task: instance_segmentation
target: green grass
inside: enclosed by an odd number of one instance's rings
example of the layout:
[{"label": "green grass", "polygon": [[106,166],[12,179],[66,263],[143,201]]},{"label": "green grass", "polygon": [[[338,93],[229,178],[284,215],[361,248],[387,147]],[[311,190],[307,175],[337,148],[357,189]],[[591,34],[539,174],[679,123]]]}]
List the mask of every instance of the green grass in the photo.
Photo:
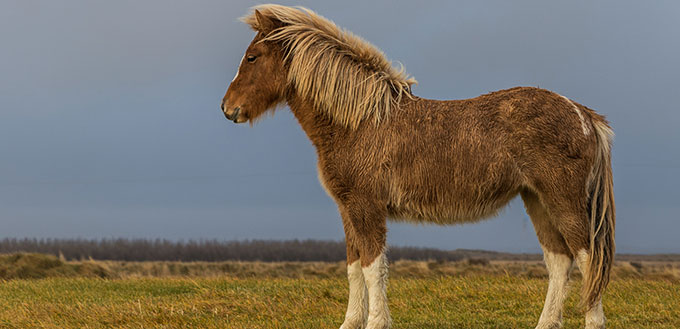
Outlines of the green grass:
[{"label": "green grass", "polygon": [[[203,278],[130,278],[114,279],[56,278],[0,281],[0,328],[274,328],[338,328],[342,322],[347,296],[347,282],[343,277],[320,278],[243,278],[225,277]],[[388,291],[395,328],[533,328],[540,313],[547,285],[547,279],[481,274],[462,276],[397,277],[390,280]],[[613,280],[605,297],[604,306],[608,321],[608,328],[680,328],[680,284],[670,281],[627,278]],[[582,328],[584,320],[578,309],[578,285],[573,285],[564,313],[565,328]]]}]

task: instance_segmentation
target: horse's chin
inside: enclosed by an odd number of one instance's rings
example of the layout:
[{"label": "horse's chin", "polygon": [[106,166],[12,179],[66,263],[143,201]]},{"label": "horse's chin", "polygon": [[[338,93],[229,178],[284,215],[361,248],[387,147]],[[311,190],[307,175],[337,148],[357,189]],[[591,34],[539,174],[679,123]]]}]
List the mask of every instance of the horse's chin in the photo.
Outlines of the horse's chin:
[{"label": "horse's chin", "polygon": [[236,124],[240,124],[248,122],[248,118],[242,115],[239,116],[232,121]]}]

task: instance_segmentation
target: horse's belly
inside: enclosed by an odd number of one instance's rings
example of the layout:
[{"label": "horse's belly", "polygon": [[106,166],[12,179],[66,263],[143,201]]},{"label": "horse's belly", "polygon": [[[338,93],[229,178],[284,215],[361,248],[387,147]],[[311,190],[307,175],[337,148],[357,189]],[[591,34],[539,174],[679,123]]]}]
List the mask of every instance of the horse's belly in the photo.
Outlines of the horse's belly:
[{"label": "horse's belly", "polygon": [[503,206],[510,200],[500,203],[480,205],[471,207],[459,204],[418,205],[414,204],[403,205],[396,207],[388,205],[388,218],[393,221],[419,223],[431,223],[443,225],[462,223],[475,222],[487,218],[495,216]]},{"label": "horse's belly", "polygon": [[390,200],[387,205],[388,215],[391,220],[420,223],[451,224],[473,222],[494,216],[512,199],[519,193],[519,185],[509,181],[500,181],[498,182],[456,185],[443,183],[430,186],[426,184],[417,184],[413,186],[393,186],[390,195]]}]

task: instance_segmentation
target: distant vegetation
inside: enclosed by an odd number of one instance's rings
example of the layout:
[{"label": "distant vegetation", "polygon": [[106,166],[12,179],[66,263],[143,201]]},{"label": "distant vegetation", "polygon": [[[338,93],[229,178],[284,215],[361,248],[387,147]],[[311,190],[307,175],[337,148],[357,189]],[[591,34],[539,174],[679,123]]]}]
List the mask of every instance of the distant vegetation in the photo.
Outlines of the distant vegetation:
[{"label": "distant vegetation", "polygon": [[[236,241],[202,240],[176,241],[164,239],[59,239],[5,238],[0,241],[0,254],[16,253],[16,252],[50,254],[65,260],[82,260],[87,259],[125,261],[198,261],[217,262],[221,261],[304,262],[336,262],[345,260],[345,243],[341,241],[297,240],[280,241],[272,240],[252,240]],[[427,248],[392,246],[388,248],[388,257],[391,262],[402,260],[427,261],[452,261],[469,260],[483,262],[494,260],[521,261],[542,261],[542,254],[516,254],[475,250],[460,249],[449,251]],[[630,261],[680,261],[680,255],[675,254],[661,255],[619,255],[615,259]]]},{"label": "distant vegetation", "polygon": [[[345,260],[346,254],[345,243],[341,241],[299,240],[280,241],[266,240],[226,241],[213,240],[185,241],[175,241],[163,239],[49,239],[26,239],[6,238],[0,241],[0,253],[24,252],[50,254],[70,260],[90,259],[103,260],[138,261],[269,261],[316,261],[335,262]],[[429,248],[405,247],[390,247],[388,253],[390,260],[417,260],[456,261],[473,258],[477,259],[540,260],[541,255],[521,254],[509,254],[471,250],[446,251]]]}]

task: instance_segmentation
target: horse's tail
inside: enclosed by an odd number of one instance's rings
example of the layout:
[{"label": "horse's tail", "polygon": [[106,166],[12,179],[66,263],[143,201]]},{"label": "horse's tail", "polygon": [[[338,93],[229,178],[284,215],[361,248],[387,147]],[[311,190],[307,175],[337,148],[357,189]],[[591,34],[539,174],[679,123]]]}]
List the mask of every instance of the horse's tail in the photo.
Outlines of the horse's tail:
[{"label": "horse's tail", "polygon": [[600,118],[593,118],[593,123],[597,145],[597,154],[588,183],[588,205],[590,230],[589,234],[590,242],[590,251],[586,269],[584,269],[584,282],[582,294],[584,306],[589,309],[599,301],[609,281],[610,273],[613,264],[615,249],[615,209],[610,150],[613,136],[613,132],[604,119]]}]

